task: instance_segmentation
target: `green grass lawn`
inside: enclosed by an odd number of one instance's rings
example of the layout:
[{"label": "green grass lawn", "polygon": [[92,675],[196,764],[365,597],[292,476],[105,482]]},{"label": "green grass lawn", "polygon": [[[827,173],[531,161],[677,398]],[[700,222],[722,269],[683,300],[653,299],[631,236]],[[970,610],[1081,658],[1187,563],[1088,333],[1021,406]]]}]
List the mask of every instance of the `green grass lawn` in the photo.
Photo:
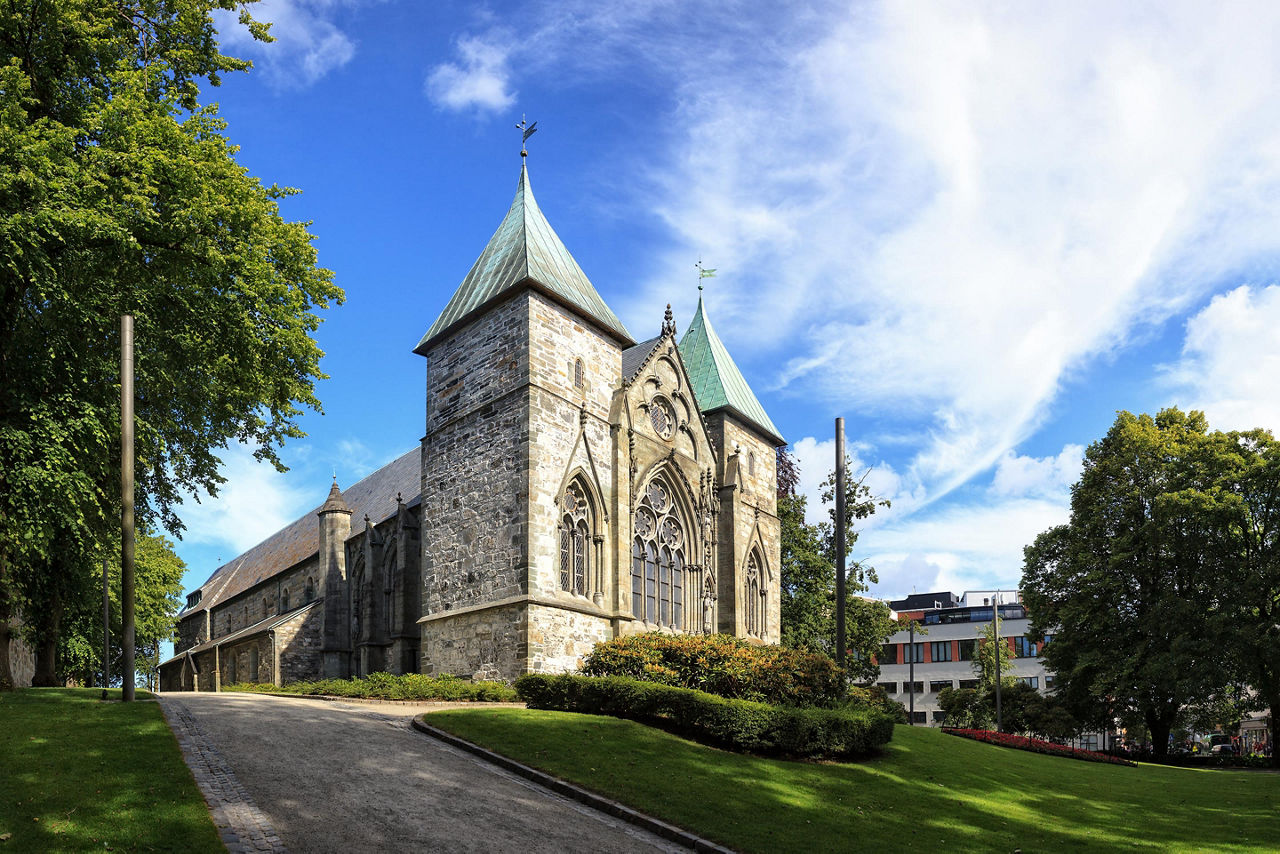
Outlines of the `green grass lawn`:
[{"label": "green grass lawn", "polygon": [[633,722],[605,717],[512,709],[473,709],[429,714],[429,723],[734,848],[748,851],[999,852],[1114,852],[1280,851],[1280,775],[1261,772],[1102,765],[1012,750],[945,735],[928,728],[896,727],[893,742],[876,758],[849,764],[816,764],[765,759],[718,751]]},{"label": "green grass lawn", "polygon": [[[178,745],[156,702],[100,702],[101,689],[27,689],[0,694],[0,841],[0,852],[93,851],[158,851],[225,852],[192,775],[182,760]],[[117,689],[108,696],[119,701]]]}]

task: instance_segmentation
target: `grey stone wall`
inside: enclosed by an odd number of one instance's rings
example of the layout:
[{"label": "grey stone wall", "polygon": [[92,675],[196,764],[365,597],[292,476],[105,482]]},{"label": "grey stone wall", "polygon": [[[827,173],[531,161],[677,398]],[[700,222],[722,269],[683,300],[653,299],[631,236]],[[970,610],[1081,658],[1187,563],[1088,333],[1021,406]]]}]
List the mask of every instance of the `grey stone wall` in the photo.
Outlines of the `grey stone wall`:
[{"label": "grey stone wall", "polygon": [[606,616],[596,616],[562,608],[530,604],[528,619],[528,670],[535,672],[562,672],[578,670],[586,656],[596,643],[611,639],[614,635],[611,620]]},{"label": "grey stone wall", "polygon": [[322,616],[318,605],[295,616],[288,621],[276,627],[276,654],[279,659],[280,684],[316,679],[321,677]]},{"label": "grey stone wall", "polygon": [[446,674],[477,679],[514,679],[525,672],[528,658],[527,637],[527,605],[518,602],[510,604],[442,617],[423,624],[422,643],[423,673],[435,676]]},{"label": "grey stone wall", "polygon": [[[424,439],[421,525],[422,615],[426,617],[528,594],[529,407],[528,342],[530,294],[525,291],[437,343],[428,354],[427,433]],[[477,629],[473,618],[456,625],[453,620],[422,623],[421,652],[424,672],[489,672],[500,657],[506,663],[524,648],[523,626]],[[507,647],[501,654],[489,648],[500,638]],[[449,636],[455,629],[464,633],[455,645]]]},{"label": "grey stone wall", "polygon": [[732,415],[723,411],[712,414],[708,419],[725,476],[721,486],[719,564],[718,578],[719,612],[718,628],[721,632],[746,636],[743,602],[746,566],[752,546],[760,548],[767,586],[764,642],[780,642],[780,524],[776,514],[776,450],[770,442]]},{"label": "grey stone wall", "polygon": [[269,684],[274,682],[274,669],[270,635],[263,633],[225,647],[221,650],[220,659],[222,670],[221,683],[225,685],[236,683],[258,683]]}]

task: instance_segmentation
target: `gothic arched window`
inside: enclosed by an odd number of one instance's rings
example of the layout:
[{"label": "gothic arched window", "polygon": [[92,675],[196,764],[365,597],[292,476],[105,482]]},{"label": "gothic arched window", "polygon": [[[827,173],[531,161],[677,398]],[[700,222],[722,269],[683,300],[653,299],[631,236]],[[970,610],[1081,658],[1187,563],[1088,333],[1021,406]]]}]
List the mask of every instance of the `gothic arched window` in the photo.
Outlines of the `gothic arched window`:
[{"label": "gothic arched window", "polygon": [[315,597],[315,586],[313,578],[307,577],[305,585],[305,601],[308,602],[312,601]]},{"label": "gothic arched window", "polygon": [[745,581],[744,597],[745,625],[746,632],[750,635],[763,638],[765,633],[765,620],[766,590],[758,554],[753,551],[749,558]]},{"label": "gothic arched window", "polygon": [[289,611],[290,597],[290,593],[288,588],[283,588],[281,595],[281,613]]},{"label": "gothic arched window", "polygon": [[681,518],[671,489],[662,478],[654,478],[650,483],[635,514],[632,556],[632,611],[634,616],[648,622],[682,631],[685,627],[685,595],[688,578],[686,527]]},{"label": "gothic arched window", "polygon": [[560,547],[560,589],[582,596],[588,596],[591,562],[590,551],[593,540],[593,509],[586,489],[580,480],[576,478],[567,488],[560,501],[560,523],[558,527]]},{"label": "gothic arched window", "polygon": [[576,388],[583,388],[584,384],[584,364],[581,358],[575,360],[574,367],[574,384]]}]

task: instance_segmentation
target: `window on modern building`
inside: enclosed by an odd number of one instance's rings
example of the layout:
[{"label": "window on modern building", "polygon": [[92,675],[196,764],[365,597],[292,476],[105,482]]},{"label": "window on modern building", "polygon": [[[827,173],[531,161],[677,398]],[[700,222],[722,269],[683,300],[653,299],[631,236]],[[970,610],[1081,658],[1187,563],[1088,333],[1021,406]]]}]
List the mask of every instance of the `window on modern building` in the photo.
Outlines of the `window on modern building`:
[{"label": "window on modern building", "polygon": [[255,683],[259,681],[259,649],[255,646],[250,649],[249,658],[250,681]]},{"label": "window on modern building", "polygon": [[750,635],[762,639],[765,634],[766,595],[767,589],[763,581],[760,559],[757,551],[753,550],[749,558],[745,582],[744,596],[746,632]]},{"label": "window on modern building", "polygon": [[976,690],[979,686],[980,680],[976,679],[962,679],[957,682],[960,690]]},{"label": "window on modern building", "polygon": [[971,661],[977,658],[978,640],[975,638],[971,639],[963,639],[958,642],[959,661]]},{"label": "window on modern building", "polygon": [[1043,644],[1048,645],[1052,640],[1054,636],[1050,634],[1046,634],[1043,638]]},{"label": "window on modern building", "polygon": [[886,644],[882,646],[880,653],[877,656],[877,660],[880,665],[894,665],[899,663],[898,644]]},{"label": "window on modern building", "polygon": [[1018,677],[1021,683],[1038,690],[1039,686],[1039,678],[1034,676],[1030,677]]},{"label": "window on modern building", "polygon": [[1096,734],[1086,734],[1088,735],[1083,735],[1078,739],[1080,749],[1094,751],[1098,751],[1098,738]]},{"label": "window on modern building", "polygon": [[915,643],[913,644],[903,644],[904,650],[907,654],[907,661],[904,663],[924,663],[923,653],[924,643]]},{"label": "window on modern building", "polygon": [[950,641],[936,641],[931,643],[931,660],[934,662],[944,662],[952,660],[952,645]]},{"label": "window on modern building", "polygon": [[897,694],[897,682],[882,682],[877,685],[888,694]]},{"label": "window on modern building", "polygon": [[583,388],[585,383],[584,372],[584,364],[581,358],[575,360],[574,367],[574,384],[576,388]]},{"label": "window on modern building", "polygon": [[1036,643],[1029,637],[1022,636],[1014,638],[1014,651],[1016,657],[1037,657]]},{"label": "window on modern building", "polygon": [[[648,484],[634,518],[634,536],[632,554],[632,609],[634,617],[683,632],[686,623],[685,612],[687,605],[685,591],[695,589],[686,556],[685,526],[672,490],[664,478],[656,477]],[[763,615],[760,622],[763,629]]]},{"label": "window on modern building", "polygon": [[1051,674],[1046,674],[1044,677],[1044,683],[1046,690],[1054,688],[1056,680],[1056,676]]},{"label": "window on modern building", "polygon": [[923,724],[927,723],[927,713],[923,711],[918,711],[913,713],[912,718],[913,722],[919,724]]},{"label": "window on modern building", "polygon": [[936,710],[932,712],[932,721],[935,723],[941,723],[945,721],[947,713],[944,711]]},{"label": "window on modern building", "polygon": [[924,685],[923,681],[908,682],[903,682],[903,693],[912,694],[924,694]]},{"label": "window on modern building", "polygon": [[595,512],[587,490],[581,478],[575,478],[566,489],[561,499],[561,517],[559,527],[560,551],[560,586],[562,590],[581,596],[587,596],[592,563],[590,556],[595,530]]},{"label": "window on modern building", "polygon": [[930,692],[938,692],[944,689],[952,688],[954,683],[950,680],[932,680],[929,684],[929,688]]}]

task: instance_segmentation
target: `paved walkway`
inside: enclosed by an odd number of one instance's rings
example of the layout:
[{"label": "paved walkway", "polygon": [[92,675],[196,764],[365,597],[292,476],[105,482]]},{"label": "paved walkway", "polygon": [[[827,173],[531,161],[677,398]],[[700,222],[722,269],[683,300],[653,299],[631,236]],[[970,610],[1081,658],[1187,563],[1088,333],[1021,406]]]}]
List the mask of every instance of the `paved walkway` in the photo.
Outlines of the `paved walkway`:
[{"label": "paved walkway", "polygon": [[685,851],[672,843],[546,790],[457,749],[411,730],[411,717],[443,704],[370,704],[338,701],[330,702],[249,694],[167,693],[160,698],[230,852],[346,852],[416,850],[459,852],[624,852]]}]

